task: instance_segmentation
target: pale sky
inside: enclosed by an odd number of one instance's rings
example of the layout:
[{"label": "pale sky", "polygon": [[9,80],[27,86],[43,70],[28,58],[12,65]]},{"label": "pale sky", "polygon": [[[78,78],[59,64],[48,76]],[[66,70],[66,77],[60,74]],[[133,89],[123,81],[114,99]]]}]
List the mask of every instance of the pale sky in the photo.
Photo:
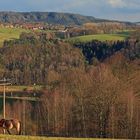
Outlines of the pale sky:
[{"label": "pale sky", "polygon": [[140,21],[140,0],[0,0],[0,11],[10,11],[27,12],[34,11],[53,12],[61,12],[76,13],[89,16],[93,16],[98,18],[109,19],[119,20],[126,21],[131,21],[133,22]]}]

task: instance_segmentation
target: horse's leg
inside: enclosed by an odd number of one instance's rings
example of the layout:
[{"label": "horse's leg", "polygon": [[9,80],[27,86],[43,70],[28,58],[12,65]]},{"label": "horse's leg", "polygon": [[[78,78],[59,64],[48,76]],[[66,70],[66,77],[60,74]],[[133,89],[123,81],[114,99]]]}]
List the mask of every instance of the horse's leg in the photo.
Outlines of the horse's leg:
[{"label": "horse's leg", "polygon": [[8,134],[11,135],[11,134],[10,130],[7,129]]},{"label": "horse's leg", "polygon": [[20,121],[17,125],[16,129],[17,131],[17,135],[21,135],[21,123]]},{"label": "horse's leg", "polygon": [[21,135],[21,126],[18,132],[18,135]]},{"label": "horse's leg", "polygon": [[3,127],[2,131],[3,129],[3,134],[5,134],[5,129]]},{"label": "horse's leg", "polygon": [[16,129],[17,130],[17,134],[15,135],[21,135],[21,131]]}]

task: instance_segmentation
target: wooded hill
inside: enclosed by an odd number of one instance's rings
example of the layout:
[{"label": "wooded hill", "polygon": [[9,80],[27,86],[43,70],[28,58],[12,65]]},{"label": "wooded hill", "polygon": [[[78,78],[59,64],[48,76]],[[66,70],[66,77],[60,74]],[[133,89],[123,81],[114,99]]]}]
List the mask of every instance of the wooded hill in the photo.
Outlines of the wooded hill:
[{"label": "wooded hill", "polygon": [[26,105],[20,101],[6,102],[6,115],[10,118],[15,117],[23,121],[25,134],[30,135],[42,135],[76,137],[98,137],[140,139],[140,101],[139,103],[140,97],[140,43],[139,32],[137,31],[126,41],[107,42],[93,41],[86,43],[78,43],[73,46],[70,44],[58,39],[49,37],[44,33],[35,34],[29,33],[22,33],[19,39],[4,42],[4,46],[0,50],[0,77],[13,78],[18,85],[32,85],[35,83],[44,85],[43,93],[40,98],[41,102],[34,103],[27,101]]},{"label": "wooded hill", "polygon": [[[94,22],[94,23],[101,22],[110,22],[112,21],[101,19],[96,18],[89,16],[83,16],[78,14],[64,13],[48,12],[0,12],[0,22],[11,23],[15,23],[32,22],[45,22],[50,24],[54,24],[69,25],[81,25],[85,23],[89,23]],[[125,23],[128,24],[132,24],[130,23]]]}]

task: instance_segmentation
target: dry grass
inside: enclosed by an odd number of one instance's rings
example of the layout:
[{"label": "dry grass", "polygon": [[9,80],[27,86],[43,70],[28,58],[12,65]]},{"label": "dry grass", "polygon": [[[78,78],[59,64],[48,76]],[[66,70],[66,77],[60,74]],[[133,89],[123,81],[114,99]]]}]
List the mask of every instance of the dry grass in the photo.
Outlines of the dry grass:
[{"label": "dry grass", "polygon": [[[16,136],[4,135],[0,135],[0,140],[115,140],[113,139],[105,139],[91,138],[68,138],[54,137],[45,137],[31,136]],[[120,140],[122,139],[118,139],[116,140]]]}]

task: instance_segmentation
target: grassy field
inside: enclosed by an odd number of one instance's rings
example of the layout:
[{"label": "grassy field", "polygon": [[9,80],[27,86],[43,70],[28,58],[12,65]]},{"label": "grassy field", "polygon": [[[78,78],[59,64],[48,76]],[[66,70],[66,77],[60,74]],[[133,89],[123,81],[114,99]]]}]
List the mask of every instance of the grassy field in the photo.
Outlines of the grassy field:
[{"label": "grassy field", "polygon": [[[19,92],[23,91],[27,91],[40,90],[42,89],[42,86],[41,85],[37,85],[33,86],[35,85],[29,86],[23,86],[25,85],[21,86],[17,86],[13,85],[14,86],[6,86],[6,92],[18,92],[19,90]],[[0,92],[3,92],[3,86],[0,86]]]},{"label": "grassy field", "polygon": [[130,36],[131,31],[121,31],[123,32],[119,32],[115,34],[103,34],[89,35],[74,37],[73,37],[67,40],[72,43],[76,42],[80,42],[78,41],[83,42],[88,42],[93,40],[106,41],[110,41],[115,40],[113,41],[121,40],[119,41],[124,40]]},{"label": "grassy field", "polygon": [[17,38],[19,38],[19,35],[23,32],[29,32],[29,30],[27,30],[19,28],[10,28],[0,27],[0,47],[1,47],[4,41],[5,40],[9,40]]},{"label": "grassy field", "polygon": [[[68,39],[68,41],[73,43],[76,42],[80,41],[81,42],[87,42],[93,40],[105,41],[108,40],[124,40],[129,36],[131,31],[126,30],[126,32],[124,29],[124,31],[116,33],[117,34],[103,34],[91,35],[81,36],[75,37]],[[0,27],[0,47],[1,47],[4,41],[4,40],[8,40],[15,39],[19,38],[19,35],[23,32],[30,32],[30,30],[26,30],[21,28],[12,28]]]},{"label": "grassy field", "polygon": [[126,38],[130,36],[135,30],[124,30],[116,33],[118,34],[118,35],[126,37]]},{"label": "grassy field", "polygon": [[[91,138],[60,138],[54,137],[56,138],[48,137],[37,137],[33,136],[35,137],[29,136],[14,136],[4,135],[0,135],[0,140],[115,140],[113,139],[105,139]],[[116,140],[120,140],[122,139],[118,139]]]}]

